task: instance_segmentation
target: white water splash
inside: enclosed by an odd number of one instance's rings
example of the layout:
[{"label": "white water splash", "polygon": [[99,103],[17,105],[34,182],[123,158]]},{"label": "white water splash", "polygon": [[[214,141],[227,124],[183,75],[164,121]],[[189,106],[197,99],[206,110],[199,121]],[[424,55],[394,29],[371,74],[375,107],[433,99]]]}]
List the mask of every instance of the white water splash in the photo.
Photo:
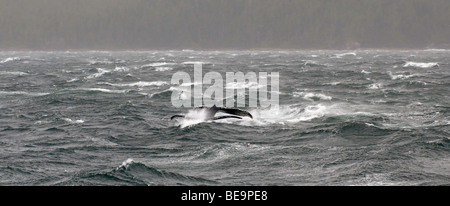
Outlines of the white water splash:
[{"label": "white water splash", "polygon": [[178,125],[181,127],[179,128],[184,128],[192,126],[206,121],[207,116],[207,112],[206,109],[192,109],[186,114],[184,118],[180,118],[176,120],[178,120]]}]

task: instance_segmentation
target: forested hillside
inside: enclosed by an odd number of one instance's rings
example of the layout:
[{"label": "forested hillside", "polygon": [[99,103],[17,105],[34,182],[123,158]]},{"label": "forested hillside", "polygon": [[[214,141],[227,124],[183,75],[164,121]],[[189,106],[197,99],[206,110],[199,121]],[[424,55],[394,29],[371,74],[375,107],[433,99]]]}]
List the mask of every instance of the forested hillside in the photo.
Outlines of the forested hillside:
[{"label": "forested hillside", "polygon": [[308,49],[383,48],[450,48],[450,0],[444,0],[0,0],[0,49],[6,50],[11,49],[265,49],[269,48],[284,49]]}]

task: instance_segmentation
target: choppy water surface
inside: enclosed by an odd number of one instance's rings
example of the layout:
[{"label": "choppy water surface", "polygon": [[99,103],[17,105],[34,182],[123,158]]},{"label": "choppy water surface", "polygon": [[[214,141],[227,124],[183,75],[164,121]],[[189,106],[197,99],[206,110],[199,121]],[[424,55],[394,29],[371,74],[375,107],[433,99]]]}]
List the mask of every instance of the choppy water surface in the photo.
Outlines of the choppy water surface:
[{"label": "choppy water surface", "polygon": [[[450,51],[442,50],[423,51],[186,51],[100,52],[0,52],[0,185],[450,185]],[[226,72],[279,72],[280,88],[280,111],[261,108],[247,108],[255,119],[227,119],[215,121],[191,120],[169,120],[172,115],[189,113],[189,108],[174,108],[171,103],[171,95],[181,86],[171,84],[172,75],[179,70],[193,75],[193,62],[203,62],[203,72],[218,71],[224,78]],[[252,89],[252,85],[242,84],[247,89]]]}]

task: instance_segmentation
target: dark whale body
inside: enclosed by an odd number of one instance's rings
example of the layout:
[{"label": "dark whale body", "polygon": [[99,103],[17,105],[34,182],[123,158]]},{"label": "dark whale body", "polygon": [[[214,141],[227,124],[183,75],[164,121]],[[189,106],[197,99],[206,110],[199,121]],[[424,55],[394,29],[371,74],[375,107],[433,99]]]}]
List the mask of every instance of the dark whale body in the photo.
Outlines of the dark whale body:
[{"label": "dark whale body", "polygon": [[[205,106],[194,108],[197,110],[205,110],[207,113],[206,120],[216,120],[230,118],[242,119],[242,117],[249,117],[253,119],[253,116],[248,112],[244,110],[233,108],[218,107],[214,105],[215,106],[209,107],[205,107]],[[216,113],[218,113],[218,112],[222,112],[224,113],[231,114],[234,116],[223,116],[215,117]],[[171,120],[175,118],[183,118],[186,116],[182,115],[175,115],[171,117]]]}]

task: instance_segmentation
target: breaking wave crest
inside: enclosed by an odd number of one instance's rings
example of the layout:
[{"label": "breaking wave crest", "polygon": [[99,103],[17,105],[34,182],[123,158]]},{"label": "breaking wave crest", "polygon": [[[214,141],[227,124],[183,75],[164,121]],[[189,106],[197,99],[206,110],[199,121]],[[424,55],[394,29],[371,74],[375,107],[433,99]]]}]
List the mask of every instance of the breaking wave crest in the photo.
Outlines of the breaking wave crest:
[{"label": "breaking wave crest", "polygon": [[1,60],[0,63],[3,63],[1,64],[14,61],[18,61],[22,60],[18,57],[8,57],[8,58]]},{"label": "breaking wave crest", "polygon": [[116,185],[184,185],[211,185],[218,184],[214,181],[210,180],[199,177],[184,175],[179,173],[167,171],[155,168],[139,162],[134,161],[134,160],[130,158],[125,161],[118,167],[110,171],[106,172],[83,175],[83,179],[88,180],[90,184],[97,185],[107,185],[113,183]]},{"label": "breaking wave crest", "polygon": [[422,62],[406,62],[403,66],[403,67],[407,67],[424,68],[428,68],[439,67],[439,64],[436,62],[428,62],[430,63]]},{"label": "breaking wave crest", "polygon": [[328,115],[336,115],[345,113],[338,105],[328,105],[318,104],[316,105],[311,105],[303,107],[295,106],[281,106],[277,109],[255,109],[250,111],[254,118],[254,123],[246,122],[247,123],[259,125],[278,124],[289,124],[301,122],[308,121]]},{"label": "breaking wave crest", "polygon": [[308,92],[294,92],[293,95],[295,97],[301,97],[306,100],[310,101],[325,100],[332,100],[332,97],[324,94]]},{"label": "breaking wave crest", "polygon": [[137,81],[139,82],[127,83],[116,84],[114,83],[104,82],[103,84],[114,86],[123,87],[141,87],[156,86],[160,86],[167,85],[168,83],[164,81],[154,81],[150,82],[142,81]]},{"label": "breaking wave crest", "polygon": [[86,77],[88,79],[93,79],[98,78],[102,76],[107,73],[110,73],[111,71],[105,69],[97,68],[97,73],[92,74]]}]

